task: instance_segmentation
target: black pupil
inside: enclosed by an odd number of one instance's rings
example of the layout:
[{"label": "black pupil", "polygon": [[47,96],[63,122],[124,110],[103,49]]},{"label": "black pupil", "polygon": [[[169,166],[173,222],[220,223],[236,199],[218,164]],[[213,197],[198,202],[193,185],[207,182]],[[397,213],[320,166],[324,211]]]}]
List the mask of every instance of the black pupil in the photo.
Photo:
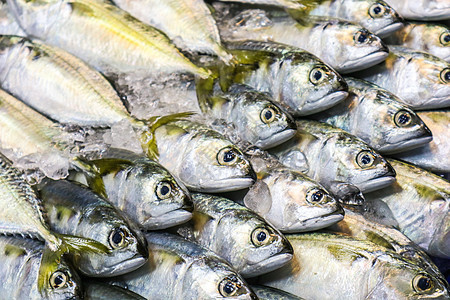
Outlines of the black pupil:
[{"label": "black pupil", "polygon": [[320,71],[316,71],[314,74],[314,78],[317,82],[318,81],[322,78],[322,73]]},{"label": "black pupil", "polygon": [[122,237],[121,233],[118,231],[116,231],[113,236],[112,239],[113,242],[118,245],[121,243],[123,238]]},{"label": "black pupil", "polygon": [[358,42],[360,43],[364,43],[367,39],[367,34],[365,32],[361,32],[358,38]]},{"label": "black pupil", "polygon": [[224,155],[224,162],[229,162],[233,161],[235,157],[235,153],[231,150],[229,151],[227,151]]},{"label": "black pupil", "polygon": [[62,275],[58,275],[54,280],[54,283],[56,287],[58,287],[63,284],[63,280],[64,282]]},{"label": "black pupil", "polygon": [[161,194],[163,195],[167,195],[170,191],[169,187],[167,185],[163,185],[165,186],[162,186],[161,190]]},{"label": "black pupil", "polygon": [[272,118],[273,114],[271,110],[267,110],[265,113],[265,116],[266,120],[270,120]]},{"label": "black pupil", "polygon": [[323,193],[319,191],[314,193],[313,193],[312,197],[312,201],[314,202],[318,202],[322,200],[321,199],[323,198]]},{"label": "black pupil", "polygon": [[418,283],[418,287],[422,290],[426,290],[430,288],[431,287],[430,280],[430,279],[423,277],[419,279]]},{"label": "black pupil", "polygon": [[231,282],[227,282],[224,287],[224,292],[227,294],[231,294],[233,293],[235,289],[235,285]]},{"label": "black pupil", "polygon": [[366,154],[367,155],[363,155],[361,160],[363,164],[369,164],[371,162],[371,158],[370,156]]},{"label": "black pupil", "polygon": [[378,15],[381,11],[381,8],[378,6],[377,5],[374,9],[374,13]]},{"label": "black pupil", "polygon": [[399,123],[402,124],[407,124],[409,122],[410,118],[407,114],[401,114],[398,120]]},{"label": "black pupil", "polygon": [[445,43],[446,43],[450,42],[450,34],[446,34],[444,37],[444,39]]},{"label": "black pupil", "polygon": [[262,232],[259,232],[257,236],[257,240],[260,242],[262,242],[266,240],[267,236],[265,232],[261,231]]},{"label": "black pupil", "polygon": [[446,81],[450,81],[450,71],[447,71],[444,76],[444,78]]}]

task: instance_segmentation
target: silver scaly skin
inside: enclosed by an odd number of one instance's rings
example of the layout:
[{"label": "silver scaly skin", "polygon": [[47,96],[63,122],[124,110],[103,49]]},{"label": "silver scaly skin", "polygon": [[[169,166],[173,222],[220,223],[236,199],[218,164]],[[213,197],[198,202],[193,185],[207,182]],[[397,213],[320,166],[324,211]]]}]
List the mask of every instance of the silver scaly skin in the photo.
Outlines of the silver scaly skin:
[{"label": "silver scaly skin", "polygon": [[385,40],[388,45],[397,45],[429,53],[442,59],[450,63],[450,31],[448,27],[442,24],[413,22],[407,22],[402,30],[397,31],[397,32],[389,37]]},{"label": "silver scaly skin", "polygon": [[300,9],[305,8],[305,5],[301,2],[304,2],[301,0],[221,0],[219,1],[228,2],[236,2],[253,4],[258,5],[270,5],[288,8],[289,9]]},{"label": "silver scaly skin", "polygon": [[450,18],[450,3],[446,0],[417,0],[419,1],[411,0],[387,0],[385,1],[396,10],[400,15],[406,19],[427,21],[434,20],[446,20]]},{"label": "silver scaly skin", "polygon": [[294,234],[286,236],[294,247],[294,259],[285,267],[260,277],[257,283],[280,289],[301,297],[312,300],[345,299],[401,300],[424,299],[450,299],[450,295],[444,284],[421,268],[410,261],[403,258],[393,251],[369,242],[337,234],[321,233],[312,233]]},{"label": "silver scaly skin", "polygon": [[201,300],[212,299],[258,299],[239,274],[231,268],[229,264],[212,252],[194,243],[188,241],[181,237],[165,233],[154,233],[146,234],[152,258],[142,267],[134,272],[110,279],[110,283],[126,288],[148,299],[166,300],[189,299],[197,299]]},{"label": "silver scaly skin", "polygon": [[415,110],[442,108],[450,107],[450,63],[430,54],[398,46],[389,46],[390,54],[385,62],[371,68],[355,74],[355,76],[374,83],[398,96],[403,102]]},{"label": "silver scaly skin", "polygon": [[193,194],[194,210],[192,219],[190,223],[178,229],[177,232],[186,238],[212,251],[230,263],[234,269],[247,278],[257,276],[279,268],[286,264],[292,257],[292,249],[290,245],[282,234],[254,212],[228,199],[216,196],[203,194]]},{"label": "silver scaly skin", "polygon": [[310,15],[333,17],[357,23],[366,28],[379,37],[383,38],[402,28],[403,27],[402,20],[403,20],[396,11],[385,2],[381,0],[321,0],[317,1],[304,1],[308,8]]},{"label": "silver scaly skin", "polygon": [[[333,196],[321,185],[300,172],[287,168],[269,154],[255,150],[251,152],[247,151],[246,152],[257,175],[257,181],[249,190],[243,199],[244,205],[261,216],[276,228],[285,233],[309,231],[320,229],[331,225],[343,219],[343,210]],[[233,200],[242,200],[242,198]]]},{"label": "silver scaly skin", "polygon": [[84,282],[85,288],[85,292],[84,299],[87,300],[146,300],[143,297],[126,289],[120,287],[99,282],[94,282],[90,279]]},{"label": "silver scaly skin", "polygon": [[432,141],[432,133],[423,120],[397,97],[388,91],[366,81],[348,77],[344,78],[349,86],[349,95],[346,100],[326,111],[311,117],[317,120],[338,127],[360,138],[376,150],[383,154],[389,154],[401,152],[428,144]]},{"label": "silver scaly skin", "polygon": [[59,47],[75,55],[100,71],[129,72],[137,72],[146,75],[176,72],[189,72],[204,77],[209,75],[208,71],[195,65],[184,56],[170,41],[164,33],[139,21],[124,11],[112,5],[107,0],[48,0],[44,1],[36,0],[6,0],[19,24],[30,37],[38,38],[51,45]]},{"label": "silver scaly skin", "polygon": [[391,212],[393,217],[398,224],[399,230],[415,243],[425,250],[429,255],[450,259],[450,183],[446,180],[430,172],[415,166],[391,159],[388,160],[397,172],[396,182],[391,186],[386,188],[366,195],[366,203],[368,210],[377,211],[386,207]]},{"label": "silver scaly skin", "polygon": [[418,114],[424,121],[433,133],[433,141],[422,147],[409,151],[396,154],[395,157],[399,159],[436,173],[450,173],[450,146],[449,142],[450,122],[450,110],[440,110],[438,111],[428,111],[418,112]]},{"label": "silver scaly skin", "polygon": [[310,52],[342,74],[368,68],[381,62],[388,56],[389,51],[381,39],[360,25],[346,21],[326,17],[310,16],[297,22],[286,14],[278,15],[272,12],[259,9],[249,9],[245,10],[235,10],[220,19],[218,25],[223,40],[230,41],[257,40],[281,43],[300,48]]},{"label": "silver scaly skin", "polygon": [[108,277],[118,275],[132,271],[143,265],[149,256],[145,238],[136,225],[127,220],[121,213],[106,200],[102,198],[86,187],[79,184],[64,180],[54,181],[48,180],[41,184],[39,194],[46,209],[50,227],[55,232],[92,239],[106,246],[109,251],[108,255],[93,253],[80,253],[75,259],[78,270],[87,276],[100,277]]},{"label": "silver scaly skin", "polygon": [[387,161],[371,147],[358,138],[340,129],[327,124],[315,121],[297,120],[298,131],[295,137],[282,145],[275,148],[270,149],[270,153],[274,155],[286,166],[305,172],[305,174],[319,182],[329,190],[333,190],[335,185],[342,182],[352,184],[359,188],[360,191],[364,193],[383,188],[392,184],[395,180],[395,171]]},{"label": "silver scaly skin", "polygon": [[192,51],[214,54],[227,63],[233,58],[221,44],[219,33],[214,19],[211,14],[210,10],[203,0],[112,0],[115,4],[135,17],[143,22],[155,27],[166,33],[171,40],[180,48]]},{"label": "silver scaly skin", "polygon": [[257,285],[252,285],[251,287],[260,300],[304,300],[304,299],[283,291],[269,287]]},{"label": "silver scaly skin", "polygon": [[6,0],[0,0],[0,35],[11,35],[26,36],[26,33],[21,29],[19,25],[14,18],[6,2]]}]

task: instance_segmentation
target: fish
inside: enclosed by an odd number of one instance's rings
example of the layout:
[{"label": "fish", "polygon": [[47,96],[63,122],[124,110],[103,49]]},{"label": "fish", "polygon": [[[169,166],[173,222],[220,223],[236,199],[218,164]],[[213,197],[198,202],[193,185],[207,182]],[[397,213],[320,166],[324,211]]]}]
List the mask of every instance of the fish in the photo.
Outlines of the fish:
[{"label": "fish", "polygon": [[378,85],[396,95],[406,104],[410,106],[413,110],[419,110],[443,108],[450,106],[450,63],[427,53],[413,50],[398,46],[389,46],[390,53],[386,61],[374,67],[354,74],[355,77],[363,79]]},{"label": "fish", "polygon": [[125,288],[148,299],[249,299],[257,299],[252,290],[240,275],[227,263],[212,252],[179,236],[167,233],[149,232],[145,234],[149,244],[149,250],[152,254],[152,258],[141,268],[131,273],[109,279],[109,283]]},{"label": "fish", "polygon": [[137,269],[145,263],[149,255],[145,238],[136,225],[129,221],[109,202],[86,187],[76,183],[65,180],[51,181],[46,179],[39,187],[39,195],[47,212],[47,216],[51,230],[57,233],[82,237],[96,241],[108,248],[108,255],[91,253],[80,253],[75,259],[78,270],[85,275],[93,277],[108,277],[123,274]]},{"label": "fish", "polygon": [[7,6],[6,0],[1,0],[0,3],[0,35],[11,35],[26,36],[25,32],[20,28],[19,24],[15,21],[14,17],[11,12],[8,5]]},{"label": "fish", "polygon": [[450,259],[450,182],[432,173],[418,167],[392,159],[388,159],[389,163],[393,166],[397,174],[395,183],[391,186],[381,190],[366,194],[366,204],[367,210],[375,213],[385,206],[391,212],[393,217],[398,224],[398,229],[405,235],[429,254],[429,255]]},{"label": "fish", "polygon": [[231,198],[237,202],[242,201],[250,209],[262,217],[280,231],[284,233],[311,231],[323,228],[340,221],[343,217],[343,211],[337,200],[319,183],[306,176],[301,172],[293,170],[284,166],[275,158],[267,153],[257,149],[246,150],[247,157],[248,156],[257,175],[257,181],[242,198]]},{"label": "fish", "polygon": [[450,4],[445,0],[422,0],[418,1],[404,0],[387,0],[388,3],[402,16],[406,19],[411,20],[433,21],[438,20],[445,20],[450,18]]},{"label": "fish", "polygon": [[292,234],[287,236],[294,249],[294,258],[288,266],[259,277],[258,283],[285,291],[306,299],[425,299],[449,299],[450,295],[444,284],[420,267],[400,256],[395,252],[367,241],[363,241],[350,237],[337,234],[314,232],[315,233]]},{"label": "fish", "polygon": [[[245,85],[233,84],[225,93],[216,85],[212,95],[203,95],[199,90],[199,105],[203,112],[210,119],[217,123],[218,120],[222,120],[233,127],[233,128],[242,141],[247,142],[262,149],[270,148],[278,145],[286,141],[295,135],[296,127],[293,117],[280,105],[274,101],[268,94],[259,92],[250,87]],[[200,89],[206,82],[201,82],[196,86]]]},{"label": "fish", "polygon": [[194,193],[192,197],[194,204],[193,220],[188,225],[177,228],[177,233],[190,240],[212,251],[230,263],[233,268],[246,278],[254,277],[284,266],[292,257],[292,249],[284,235],[251,210],[226,198],[211,195]]},{"label": "fish", "polygon": [[142,296],[123,288],[116,286],[107,284],[100,282],[93,282],[90,280],[88,280],[83,283],[86,285],[85,290],[85,298],[83,299],[90,300],[146,300]]},{"label": "fish", "polygon": [[222,45],[217,27],[214,19],[208,6],[201,0],[186,0],[180,1],[168,0],[113,0],[117,6],[131,14],[131,15],[145,23],[155,27],[167,34],[170,39],[181,49],[217,55],[220,59],[226,63],[231,63],[232,57]]},{"label": "fish", "polygon": [[269,5],[288,8],[289,9],[303,9],[307,7],[302,3],[304,1],[298,0],[221,0],[219,1],[228,2],[236,2],[253,4],[258,5]]},{"label": "fish", "polygon": [[252,285],[251,287],[254,291],[260,300],[302,300],[302,298],[298,297],[286,292],[276,289],[264,286]]},{"label": "fish", "polygon": [[423,146],[431,142],[433,138],[430,130],[417,113],[410,109],[408,105],[403,104],[399,98],[388,91],[369,82],[349,77],[344,77],[349,87],[349,95],[346,100],[326,111],[311,117],[316,120],[338,127],[358,137],[382,154],[391,154],[405,151]]},{"label": "fish", "polygon": [[261,92],[268,92],[274,100],[284,106],[292,116],[302,116],[325,110],[343,100],[347,95],[347,85],[341,76],[335,71],[313,55],[295,47],[275,43],[252,41],[226,43],[227,47],[239,63],[230,69],[220,72],[219,79],[225,88],[235,83],[248,85]]},{"label": "fish", "polygon": [[260,9],[246,9],[233,11],[217,22],[223,41],[237,41],[250,40],[267,41],[281,43],[300,48],[311,53],[340,73],[348,73],[368,68],[385,60],[388,56],[389,50],[381,39],[365,28],[357,24],[342,20],[318,16],[311,16],[303,19],[301,23],[296,21],[286,14],[279,15]]},{"label": "fish", "polygon": [[[174,46],[166,35],[160,31],[139,21],[124,11],[103,0],[51,0],[43,2],[39,0],[6,0],[18,23],[28,36],[42,40],[46,43],[63,49],[80,58],[101,72],[110,71],[122,73],[133,72],[145,75],[160,74],[175,72],[188,72],[201,77],[207,77],[210,73],[206,70],[197,66],[189,60]],[[132,53],[132,55],[124,55],[124,53]]]},{"label": "fish", "polygon": [[437,110],[435,111],[422,111],[417,113],[424,121],[433,133],[433,140],[428,144],[416,149],[396,154],[394,158],[413,164],[417,166],[439,174],[450,173],[450,147],[448,147],[448,132],[450,132],[450,110]]},{"label": "fish", "polygon": [[397,45],[429,53],[442,59],[450,63],[450,31],[448,27],[443,24],[418,22],[406,22],[404,28],[398,31],[387,38],[385,40],[388,45]]},{"label": "fish", "polygon": [[273,154],[286,166],[303,171],[306,175],[319,182],[326,188],[336,186],[343,182],[355,185],[361,192],[366,193],[375,190],[384,188],[392,184],[395,180],[395,171],[386,159],[360,139],[340,129],[321,122],[306,120],[297,120],[297,133],[295,137],[282,145],[269,150],[269,153]]},{"label": "fish", "polygon": [[55,263],[55,267],[48,280],[43,283],[44,295],[38,290],[39,271],[44,252],[44,244],[40,241],[25,238],[0,236],[0,263],[2,267],[0,270],[0,277],[3,284],[0,287],[0,291],[3,299],[31,299],[35,300],[40,299],[83,299],[82,288],[82,282],[74,268],[66,259],[62,259]]}]

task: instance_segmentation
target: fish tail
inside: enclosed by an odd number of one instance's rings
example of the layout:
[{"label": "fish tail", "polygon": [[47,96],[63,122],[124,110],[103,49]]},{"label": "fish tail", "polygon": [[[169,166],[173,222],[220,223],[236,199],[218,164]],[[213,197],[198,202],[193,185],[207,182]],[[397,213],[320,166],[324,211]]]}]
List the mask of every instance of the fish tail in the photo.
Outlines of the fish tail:
[{"label": "fish tail", "polygon": [[227,51],[226,48],[219,44],[217,44],[214,50],[216,54],[224,63],[228,65],[232,65],[237,63],[237,60],[235,60],[234,56]]},{"label": "fish tail", "polygon": [[100,171],[96,167],[96,166],[92,164],[87,160],[81,157],[76,157],[72,159],[72,166],[83,173],[86,179],[88,186],[98,194],[104,197],[104,198],[108,198],[107,195],[104,183],[100,175]]},{"label": "fish tail", "polygon": [[195,74],[202,78],[207,78],[211,75],[211,71],[207,69],[201,67],[195,66]]}]

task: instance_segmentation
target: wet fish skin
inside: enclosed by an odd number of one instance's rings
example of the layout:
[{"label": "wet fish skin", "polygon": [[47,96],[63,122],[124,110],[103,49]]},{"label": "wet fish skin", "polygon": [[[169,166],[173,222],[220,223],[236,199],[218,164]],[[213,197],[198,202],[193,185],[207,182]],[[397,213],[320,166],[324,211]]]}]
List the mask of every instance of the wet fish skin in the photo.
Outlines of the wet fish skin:
[{"label": "wet fish skin", "polygon": [[302,298],[298,297],[286,292],[276,289],[264,286],[252,285],[252,289],[253,289],[260,300],[302,300]]},{"label": "wet fish skin", "polygon": [[21,29],[19,25],[15,20],[6,2],[7,1],[0,1],[0,34],[3,35],[13,35],[26,36],[25,32]]},{"label": "wet fish skin", "polygon": [[[16,19],[28,36],[38,38],[51,45],[59,47],[82,59],[92,66],[101,71],[136,72],[149,75],[153,74],[177,72],[189,72],[203,77],[210,76],[208,71],[195,65],[180,52],[161,31],[142,23],[127,13],[103,0],[53,0],[49,1],[7,0],[8,4]],[[133,53],[133,55],[124,55],[124,53]]]},{"label": "wet fish skin", "polygon": [[427,21],[436,20],[445,20],[450,18],[450,4],[445,0],[422,0],[418,1],[404,0],[387,0],[388,3],[402,16],[406,19]]},{"label": "wet fish skin", "polygon": [[298,9],[305,8],[305,5],[299,0],[221,0],[219,1],[228,2],[237,2],[253,4],[260,5],[270,5],[288,8],[291,9]]},{"label": "wet fish skin", "polygon": [[120,287],[99,282],[90,282],[91,280],[84,282],[86,286],[85,297],[84,299],[89,300],[142,300],[146,299],[139,295],[128,290]]},{"label": "wet fish skin", "polygon": [[269,150],[269,152],[277,157],[286,166],[302,171],[311,178],[321,183],[325,188],[333,190],[333,186],[342,182],[354,185],[363,193],[378,189],[383,188],[393,183],[395,179],[395,171],[385,159],[372,148],[358,138],[342,130],[327,124],[315,121],[303,120],[297,120],[297,125],[298,129],[295,137],[282,145]]},{"label": "wet fish skin", "polygon": [[40,299],[82,299],[82,285],[81,281],[73,267],[67,263],[64,259],[59,261],[50,278],[61,279],[62,283],[59,287],[55,288],[55,280],[46,282],[44,295],[38,291],[38,275],[44,249],[44,244],[40,241],[15,237],[0,236],[0,264],[3,266],[0,269],[0,276],[2,283],[0,290],[3,299],[31,299],[35,300]]},{"label": "wet fish skin", "polygon": [[423,52],[412,50],[398,46],[389,46],[390,54],[385,62],[366,70],[356,73],[354,76],[374,83],[398,96],[403,102],[415,110],[442,108],[450,106],[450,63],[432,55]]},{"label": "wet fish skin", "polygon": [[[450,295],[444,284],[429,274],[423,269],[404,259],[394,252],[372,243],[341,235],[316,232],[291,235],[287,236],[294,248],[294,258],[286,267],[260,277],[258,283],[284,290],[298,296],[308,299],[335,299],[339,298],[368,299],[449,299]],[[305,289],[304,286],[315,286],[310,289]]]},{"label": "wet fish skin", "polygon": [[450,197],[449,193],[450,187],[450,183],[446,180],[425,170],[393,159],[388,159],[389,163],[393,166],[397,173],[396,182],[391,186],[384,189],[366,195],[367,200],[366,204],[369,210],[376,211],[381,206],[387,205],[393,216],[398,223],[400,231],[415,243],[425,250],[429,255],[450,259]]},{"label": "wet fish skin", "polygon": [[194,209],[192,221],[186,226],[181,227],[177,232],[187,238],[214,252],[232,265],[234,269],[246,278],[253,277],[266,273],[283,266],[292,258],[292,249],[284,236],[280,232],[251,210],[228,199],[222,197],[204,194],[193,194]]},{"label": "wet fish skin", "polygon": [[347,99],[323,113],[312,116],[312,118],[340,128],[360,138],[376,150],[383,154],[392,154],[423,146],[432,140],[432,134],[430,130],[420,117],[406,105],[402,103],[398,97],[388,91],[366,81],[349,77],[344,78],[349,85],[349,95]]},{"label": "wet fish skin", "polygon": [[450,63],[450,31],[448,27],[442,24],[417,22],[407,22],[403,28],[387,38],[385,42],[389,45],[397,45],[429,53],[438,57]]},{"label": "wet fish skin", "polygon": [[310,52],[340,73],[348,73],[368,68],[381,62],[388,56],[389,50],[381,39],[360,25],[342,20],[318,16],[311,16],[302,19],[301,23],[297,22],[287,15],[278,16],[265,10],[253,9],[230,13],[217,22],[223,40],[230,41],[255,40],[281,43],[300,48]]},{"label": "wet fish skin", "polygon": [[80,253],[76,258],[76,263],[80,272],[86,275],[95,277],[114,276],[133,271],[144,264],[149,255],[145,238],[136,225],[127,220],[115,207],[86,187],[66,180],[46,181],[40,188],[40,196],[47,211],[50,226],[55,232],[88,238],[100,242],[109,249],[109,255],[89,253]]},{"label": "wet fish skin", "polygon": [[[255,295],[239,274],[231,268],[231,266],[212,252],[194,243],[188,241],[178,236],[166,233],[148,232],[146,236],[149,244],[149,250],[152,254],[152,258],[142,267],[134,272],[110,279],[110,283],[126,288],[148,299],[234,299],[257,299]],[[231,287],[232,293],[222,294],[224,285]]]}]

